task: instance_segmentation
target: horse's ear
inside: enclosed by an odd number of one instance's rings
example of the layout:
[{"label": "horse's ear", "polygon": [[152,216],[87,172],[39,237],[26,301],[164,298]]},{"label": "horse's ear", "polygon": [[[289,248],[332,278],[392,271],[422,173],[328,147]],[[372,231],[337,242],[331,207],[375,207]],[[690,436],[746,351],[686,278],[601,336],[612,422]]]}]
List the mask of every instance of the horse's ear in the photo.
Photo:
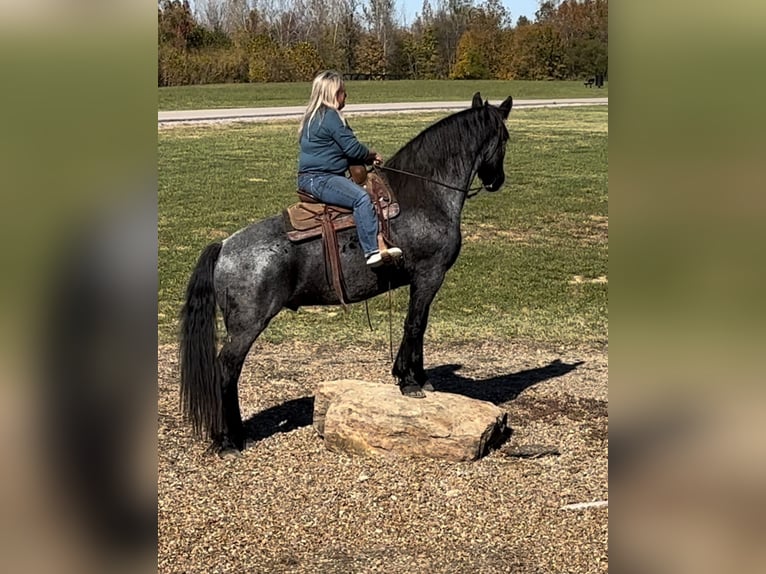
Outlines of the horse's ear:
[{"label": "horse's ear", "polygon": [[472,102],[472,108],[479,108],[483,107],[483,104],[480,92],[476,92],[473,97]]},{"label": "horse's ear", "polygon": [[502,115],[503,119],[507,119],[510,113],[513,104],[513,100],[511,96],[509,96],[500,104],[499,109]]}]

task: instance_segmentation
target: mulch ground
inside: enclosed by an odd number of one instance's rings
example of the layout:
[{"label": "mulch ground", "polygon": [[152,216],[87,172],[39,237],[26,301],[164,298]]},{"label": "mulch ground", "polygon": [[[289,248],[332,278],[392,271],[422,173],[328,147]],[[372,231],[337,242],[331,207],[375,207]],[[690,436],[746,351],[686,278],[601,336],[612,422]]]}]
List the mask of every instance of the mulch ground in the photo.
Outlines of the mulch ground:
[{"label": "mulch ground", "polygon": [[313,389],[318,381],[352,377],[392,385],[388,350],[296,343],[276,345],[259,342],[251,350],[240,380],[240,404],[252,441],[241,457],[220,458],[205,451],[207,445],[192,437],[178,410],[178,369],[176,347],[159,348],[159,396],[158,571],[196,573],[458,573],[607,572],[608,508],[563,509],[564,505],[608,500],[608,363],[606,347],[550,347],[517,343],[435,346],[426,342],[426,367],[437,391],[458,393],[495,403],[508,412],[512,434],[504,445],[475,463],[451,463],[425,459],[361,458],[328,452],[312,427]]}]

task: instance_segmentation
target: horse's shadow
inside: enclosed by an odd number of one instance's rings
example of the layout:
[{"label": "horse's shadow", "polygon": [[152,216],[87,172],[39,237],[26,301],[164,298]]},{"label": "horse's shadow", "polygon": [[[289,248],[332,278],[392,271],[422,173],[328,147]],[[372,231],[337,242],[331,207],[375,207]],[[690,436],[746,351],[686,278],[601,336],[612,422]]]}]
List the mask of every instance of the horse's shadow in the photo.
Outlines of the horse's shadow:
[{"label": "horse's shadow", "polygon": [[426,370],[429,379],[436,391],[448,392],[462,395],[479,400],[491,402],[497,405],[516,399],[524,390],[537,384],[570,373],[585,362],[579,361],[569,364],[556,359],[545,366],[484,379],[473,379],[456,373],[463,365],[455,364],[444,365]]},{"label": "horse's shadow", "polygon": [[[583,364],[582,360],[569,365],[557,359],[545,366],[484,379],[472,379],[456,373],[463,365],[455,364],[444,365],[426,370],[427,374],[436,391],[459,394],[476,399],[491,402],[498,405],[514,399],[524,390],[541,382],[567,374]],[[247,439],[256,442],[280,433],[289,432],[312,424],[313,418],[314,396],[306,396],[297,399],[293,399],[252,415],[244,423]]]},{"label": "horse's shadow", "polygon": [[246,438],[251,441],[256,442],[280,433],[284,433],[311,425],[313,420],[314,396],[306,396],[291,400],[254,414],[244,422]]}]

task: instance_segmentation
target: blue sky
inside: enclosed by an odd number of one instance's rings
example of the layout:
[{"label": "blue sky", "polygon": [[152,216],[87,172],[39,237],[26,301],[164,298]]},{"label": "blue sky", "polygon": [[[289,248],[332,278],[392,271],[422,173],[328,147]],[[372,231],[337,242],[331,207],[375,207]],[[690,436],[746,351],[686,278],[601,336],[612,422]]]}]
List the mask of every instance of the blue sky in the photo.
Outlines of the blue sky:
[{"label": "blue sky", "polygon": [[[529,20],[534,20],[534,16],[539,6],[539,0],[501,0],[511,15],[512,21],[515,24],[519,16],[526,16]],[[403,11],[407,24],[412,23],[416,14],[420,12],[423,4],[423,0],[395,0],[398,7]],[[436,7],[439,0],[429,0],[432,7]],[[477,4],[481,4],[481,0],[477,0]]]}]

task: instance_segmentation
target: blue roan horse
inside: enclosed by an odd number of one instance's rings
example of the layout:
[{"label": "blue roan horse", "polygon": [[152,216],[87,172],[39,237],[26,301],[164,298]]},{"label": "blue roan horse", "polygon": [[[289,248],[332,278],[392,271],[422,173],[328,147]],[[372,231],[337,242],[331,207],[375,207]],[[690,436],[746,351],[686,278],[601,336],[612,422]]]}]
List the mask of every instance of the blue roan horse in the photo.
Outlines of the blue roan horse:
[{"label": "blue roan horse", "polygon": [[[425,390],[434,390],[424,375],[423,342],[430,306],[461,248],[460,216],[470,184],[477,175],[486,191],[496,191],[504,184],[504,156],[509,135],[504,123],[513,107],[510,96],[498,107],[483,101],[477,92],[469,109],[450,115],[422,132],[395,154],[385,165],[388,181],[400,205],[400,215],[389,223],[392,242],[404,251],[400,264],[368,269],[354,228],[337,233],[348,302],[359,302],[403,285],[410,285],[410,297],[403,338],[392,370],[404,395],[423,398]],[[187,285],[186,301],[181,314],[181,405],[196,434],[210,438],[218,451],[244,448],[245,434],[240,412],[237,386],[244,360],[256,339],[283,307],[295,310],[304,305],[339,305],[339,299],[325,276],[321,242],[290,243],[282,216],[275,216],[253,224],[204,249]],[[220,307],[228,335],[216,357],[216,310]]]}]

